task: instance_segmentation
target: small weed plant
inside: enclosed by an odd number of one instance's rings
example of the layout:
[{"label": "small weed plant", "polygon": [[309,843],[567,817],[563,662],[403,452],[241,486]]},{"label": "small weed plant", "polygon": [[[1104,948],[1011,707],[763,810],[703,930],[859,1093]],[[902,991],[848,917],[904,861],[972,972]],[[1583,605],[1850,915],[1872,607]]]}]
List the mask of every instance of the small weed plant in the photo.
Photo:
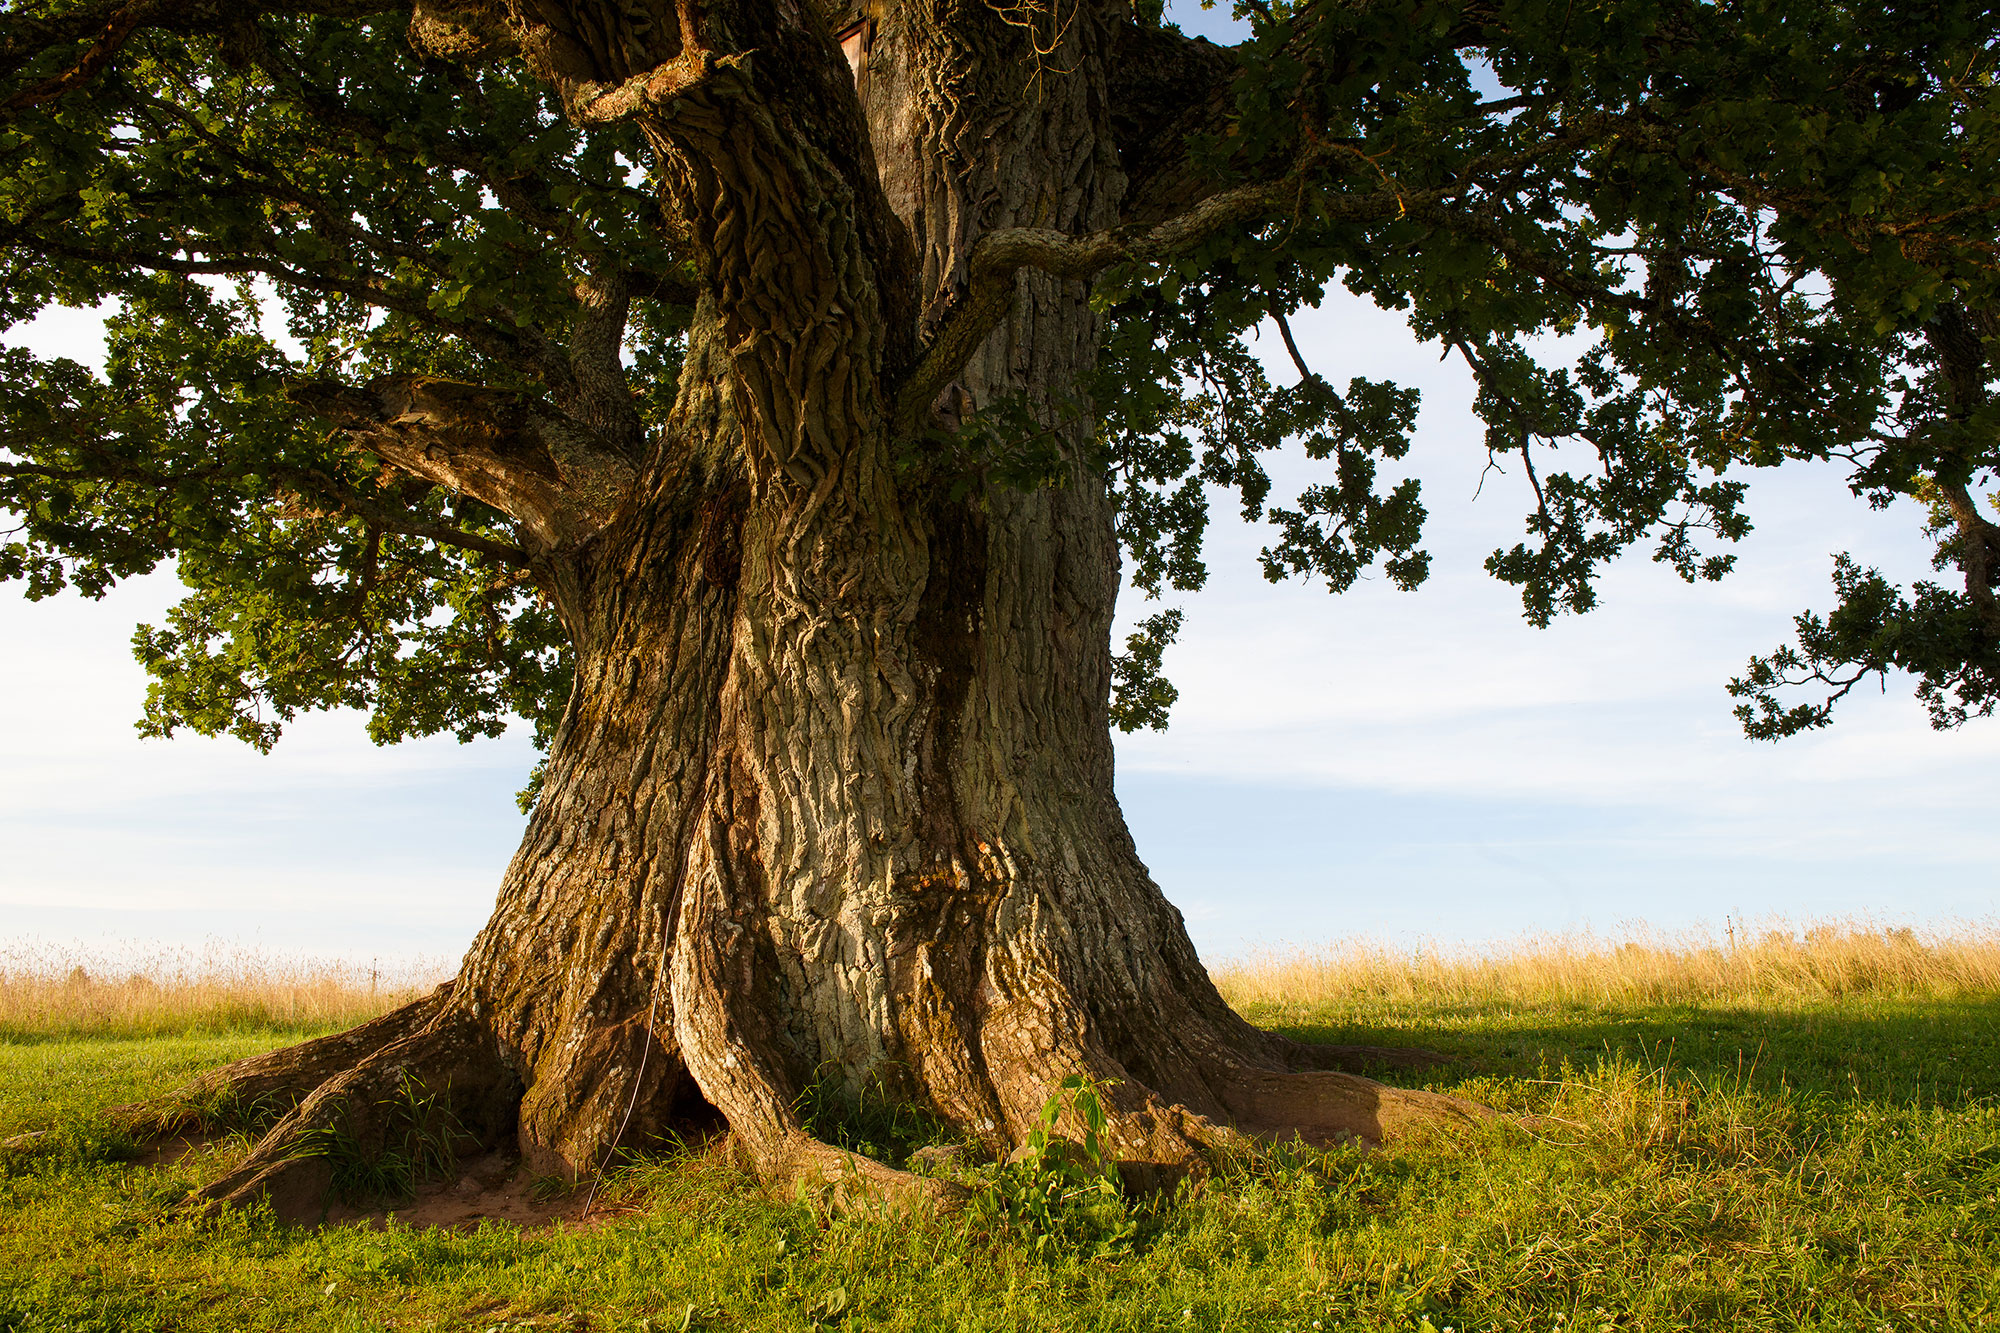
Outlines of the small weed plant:
[{"label": "small weed plant", "polygon": [[[1102,1086],[1082,1074],[1066,1077],[1042,1108],[1015,1159],[999,1167],[976,1201],[975,1208],[988,1214],[998,1231],[1024,1243],[1035,1254],[1046,1257],[1058,1251],[1109,1254],[1129,1246],[1136,1229],[1108,1138]],[[1079,1137],[1072,1139],[1057,1131],[1066,1122],[1077,1127]]]}]

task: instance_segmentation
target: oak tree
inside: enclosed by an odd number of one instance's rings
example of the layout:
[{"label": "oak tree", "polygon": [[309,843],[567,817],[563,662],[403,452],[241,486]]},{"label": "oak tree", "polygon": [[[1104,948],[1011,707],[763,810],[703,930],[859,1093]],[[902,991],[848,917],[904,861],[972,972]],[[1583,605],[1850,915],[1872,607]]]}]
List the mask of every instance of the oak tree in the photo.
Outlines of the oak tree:
[{"label": "oak tree", "polygon": [[[534,722],[547,753],[493,916],[448,987],[357,1029],[218,1070],[198,1086],[296,1103],[213,1197],[308,1199],[326,1180],[301,1138],[336,1121],[366,1144],[398,1085],[420,1079],[479,1137],[572,1176],[695,1118],[720,1119],[764,1176],[921,1193],[946,1189],[814,1139],[800,1099],[881,1095],[917,1104],[996,1154],[1013,1148],[1066,1077],[1104,1088],[1111,1146],[1134,1174],[1184,1166],[1234,1134],[1382,1137],[1479,1111],[1350,1072],[1398,1053],[1303,1045],[1249,1026],[1221,1001],[1130,841],[1113,794],[1110,728],[1162,724],[1174,694],[1160,667],[1181,613],[1166,604],[1114,653],[1113,601],[1199,587],[1203,528],[1217,505],[1272,525],[1264,570],[1344,588],[1371,569],[1408,588],[1427,574],[1418,485],[1401,477],[1417,396],[1393,383],[1329,380],[1299,354],[1286,319],[1337,282],[1392,309],[1474,375],[1491,458],[1527,482],[1524,540],[1488,560],[1538,622],[1590,607],[1603,562],[1641,543],[1690,581],[1726,574],[1752,468],[1848,458],[1858,495],[1928,504],[1945,581],[1908,590],[1844,560],[1836,608],[1734,684],[1753,735],[1823,725],[1832,702],[1787,688],[1909,670],[1941,725],[1990,711],[2000,692],[2000,534],[1979,492],[1995,472],[1996,21],[1984,4],[1745,0],[1242,0],[1251,35],[1232,49],[1182,35],[1152,0],[13,0],[0,16],[0,326],[50,307],[113,304],[103,371],[9,346],[0,361],[0,501],[16,518],[0,567],[33,597],[106,587],[171,560],[188,595],[134,642],[153,679],[143,730],[229,733],[266,747],[301,709],[361,708],[377,740]],[[1275,496],[1262,457],[1289,443],[1326,465],[1323,481]],[[1261,327],[1283,340],[1296,370],[1273,381],[1245,341]]]}]

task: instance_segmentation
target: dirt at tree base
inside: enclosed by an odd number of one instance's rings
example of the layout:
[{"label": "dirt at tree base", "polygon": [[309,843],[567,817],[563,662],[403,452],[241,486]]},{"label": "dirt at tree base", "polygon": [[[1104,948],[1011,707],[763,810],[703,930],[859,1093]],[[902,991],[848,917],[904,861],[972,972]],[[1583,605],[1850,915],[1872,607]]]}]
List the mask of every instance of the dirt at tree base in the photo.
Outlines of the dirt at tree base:
[{"label": "dirt at tree base", "polygon": [[[527,1230],[596,1228],[629,1218],[645,1210],[644,1199],[592,1190],[588,1181],[580,1187],[562,1186],[549,1193],[516,1153],[490,1152],[460,1159],[455,1180],[428,1183],[410,1200],[350,1202],[334,1199],[283,1220],[310,1228],[359,1224],[380,1231],[394,1224],[405,1227],[471,1231],[491,1221]],[[213,1164],[205,1160],[229,1135],[181,1134],[155,1141],[131,1163],[141,1169],[188,1172],[198,1177],[215,1175]],[[719,1140],[700,1151],[723,1151]]]},{"label": "dirt at tree base", "polygon": [[381,1231],[393,1223],[407,1227],[434,1227],[452,1230],[472,1230],[489,1221],[527,1228],[600,1226],[633,1215],[640,1207],[629,1200],[591,1199],[589,1189],[564,1190],[551,1197],[537,1198],[536,1179],[515,1155],[491,1153],[461,1161],[458,1180],[426,1186],[410,1201],[393,1205],[332,1202],[317,1225],[362,1224]]}]

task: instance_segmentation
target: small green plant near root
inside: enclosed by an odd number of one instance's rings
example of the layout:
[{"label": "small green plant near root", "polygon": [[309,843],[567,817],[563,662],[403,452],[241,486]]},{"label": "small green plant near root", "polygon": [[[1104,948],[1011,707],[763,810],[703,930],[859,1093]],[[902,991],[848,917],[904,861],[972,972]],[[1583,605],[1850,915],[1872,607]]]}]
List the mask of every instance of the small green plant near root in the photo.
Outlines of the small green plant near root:
[{"label": "small green plant near root", "polygon": [[851,1298],[845,1286],[835,1286],[804,1307],[803,1313],[813,1328],[829,1327],[840,1322],[851,1310]]},{"label": "small green plant near root", "polygon": [[371,1153],[355,1134],[346,1107],[336,1112],[331,1122],[302,1132],[294,1157],[326,1159],[332,1171],[331,1189],[341,1201],[356,1204],[374,1200],[404,1201],[414,1197],[424,1184],[453,1177],[461,1151],[476,1145],[477,1140],[448,1108],[448,1088],[435,1094],[418,1079],[404,1073],[395,1094],[377,1105],[385,1124],[382,1147]]},{"label": "small green plant near root", "polygon": [[[1137,1229],[1108,1138],[1102,1086],[1084,1075],[1070,1075],[1042,1107],[1016,1158],[996,1168],[983,1190],[975,1197],[975,1213],[984,1213],[996,1231],[1025,1244],[1038,1256],[1080,1251],[1106,1255],[1128,1248]],[[1056,1132],[1067,1111],[1082,1133],[1079,1141]]]}]

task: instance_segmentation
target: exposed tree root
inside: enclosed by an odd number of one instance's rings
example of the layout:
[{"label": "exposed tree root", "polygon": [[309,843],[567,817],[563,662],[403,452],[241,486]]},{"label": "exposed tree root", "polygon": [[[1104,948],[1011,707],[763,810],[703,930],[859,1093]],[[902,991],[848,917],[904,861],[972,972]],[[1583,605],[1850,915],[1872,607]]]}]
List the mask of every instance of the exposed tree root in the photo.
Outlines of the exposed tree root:
[{"label": "exposed tree root", "polygon": [[113,1107],[104,1113],[105,1118],[144,1142],[207,1127],[219,1109],[233,1116],[291,1109],[318,1088],[350,1070],[382,1048],[421,1031],[439,1016],[450,996],[453,984],[448,982],[427,995],[351,1029],[241,1060],[201,1075],[165,1097]]},{"label": "exposed tree root", "polygon": [[873,1208],[893,1213],[912,1214],[950,1211],[966,1203],[971,1193],[960,1184],[899,1169],[797,1132],[771,1144],[743,1146],[754,1170],[770,1187],[788,1186],[806,1195],[816,1205],[838,1213]]},{"label": "exposed tree root", "polygon": [[1497,1119],[1498,1113],[1475,1102],[1426,1091],[1396,1088],[1362,1076],[1328,1071],[1280,1073],[1246,1070],[1226,1093],[1237,1129],[1259,1137],[1284,1139],[1297,1136],[1318,1147],[1351,1140],[1377,1146],[1393,1142],[1406,1142],[1473,1128]]},{"label": "exposed tree root", "polygon": [[1431,1067],[1448,1063],[1450,1058],[1425,1048],[1301,1043],[1274,1033],[1268,1034],[1291,1070],[1296,1072],[1331,1070],[1355,1073],[1370,1069],[1407,1069]]},{"label": "exposed tree root", "polygon": [[408,1153],[412,1139],[427,1141],[435,1154],[450,1162],[458,1153],[506,1145],[515,1123],[520,1087],[500,1062],[489,1035],[477,1023],[446,1009],[420,1028],[383,1044],[323,1081],[261,1138],[244,1163],[197,1194],[212,1209],[267,1199],[278,1216],[293,1220],[317,1216],[324,1208],[344,1166],[378,1163],[390,1152]]}]

